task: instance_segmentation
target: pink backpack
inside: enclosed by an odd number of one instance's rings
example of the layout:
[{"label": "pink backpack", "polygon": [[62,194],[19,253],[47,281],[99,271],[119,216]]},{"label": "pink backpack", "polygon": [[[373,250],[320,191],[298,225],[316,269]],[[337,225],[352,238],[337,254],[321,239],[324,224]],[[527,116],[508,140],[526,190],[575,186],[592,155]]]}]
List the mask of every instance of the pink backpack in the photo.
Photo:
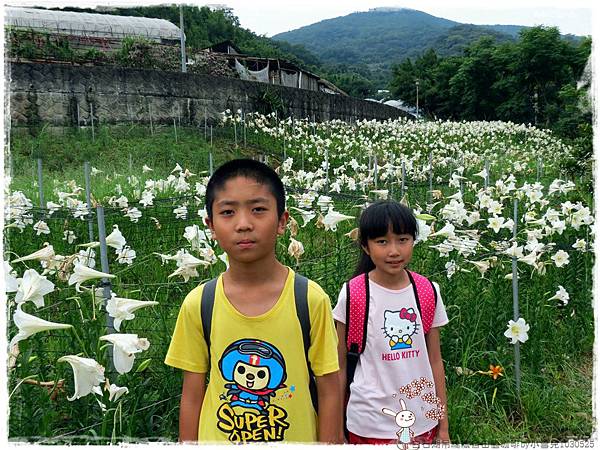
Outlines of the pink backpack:
[{"label": "pink backpack", "polygon": [[[347,390],[353,380],[357,363],[366,346],[369,300],[369,286],[368,273],[356,276],[347,282],[346,329],[347,369]],[[432,282],[427,278],[417,273],[406,270],[414,291],[417,305],[422,321],[424,334],[428,334],[433,322],[437,301],[437,294]]]}]

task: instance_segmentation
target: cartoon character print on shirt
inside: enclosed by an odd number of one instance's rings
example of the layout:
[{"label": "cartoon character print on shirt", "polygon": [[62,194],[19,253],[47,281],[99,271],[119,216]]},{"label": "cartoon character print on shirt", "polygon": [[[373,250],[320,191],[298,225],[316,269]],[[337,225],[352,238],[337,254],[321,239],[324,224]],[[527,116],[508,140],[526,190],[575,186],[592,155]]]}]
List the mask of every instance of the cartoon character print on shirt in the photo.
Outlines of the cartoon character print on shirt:
[{"label": "cartoon character print on shirt", "polygon": [[228,439],[233,442],[276,441],[283,441],[285,430],[290,427],[286,419],[288,415],[284,409],[271,403],[271,398],[275,396],[277,390],[285,387],[284,383],[287,377],[285,361],[280,351],[269,342],[253,339],[241,339],[230,344],[223,353],[218,365],[221,375],[226,381],[227,393],[220,398],[225,401],[217,411],[217,425],[220,430],[228,434]]},{"label": "cartoon character print on shirt", "polygon": [[398,311],[385,310],[384,315],[384,326],[383,328],[385,336],[389,338],[390,349],[394,350],[412,348],[412,337],[417,331],[419,325],[417,322],[417,315],[413,308],[403,308]]}]

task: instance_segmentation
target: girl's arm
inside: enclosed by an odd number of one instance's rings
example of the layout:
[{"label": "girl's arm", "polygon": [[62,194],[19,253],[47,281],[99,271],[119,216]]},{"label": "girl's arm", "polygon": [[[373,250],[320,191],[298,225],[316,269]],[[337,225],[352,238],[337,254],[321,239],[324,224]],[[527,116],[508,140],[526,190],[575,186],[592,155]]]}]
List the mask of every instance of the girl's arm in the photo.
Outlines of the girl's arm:
[{"label": "girl's arm", "polygon": [[342,412],[345,408],[346,397],[347,387],[347,374],[346,370],[347,366],[347,362],[346,335],[346,325],[340,322],[336,321],[336,326],[338,338],[338,348],[339,368],[340,366],[339,374],[340,380],[339,384],[341,391],[340,397],[342,404]]},{"label": "girl's arm", "polygon": [[445,411],[444,418],[439,421],[438,440],[445,443],[450,441],[449,436],[449,432],[447,402],[445,376],[445,372],[441,352],[439,328],[431,328],[429,332],[426,335],[426,343],[429,357],[429,361],[432,368],[433,375],[436,388],[436,394],[444,408]]},{"label": "girl's arm", "polygon": [[206,374],[184,371],[183,380],[182,395],[180,404],[179,427],[179,442],[196,442],[198,438],[199,419],[206,388]]}]

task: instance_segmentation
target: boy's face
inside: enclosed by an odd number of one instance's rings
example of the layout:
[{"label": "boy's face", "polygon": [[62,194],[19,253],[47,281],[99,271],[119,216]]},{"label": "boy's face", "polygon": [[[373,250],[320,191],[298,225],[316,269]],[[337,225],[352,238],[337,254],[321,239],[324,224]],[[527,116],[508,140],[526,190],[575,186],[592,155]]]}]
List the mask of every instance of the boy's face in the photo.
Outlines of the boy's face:
[{"label": "boy's face", "polygon": [[216,240],[232,261],[248,263],[257,261],[274,254],[277,237],[285,232],[288,216],[287,210],[278,219],[276,199],[267,185],[260,183],[253,179],[239,176],[228,180],[221,189],[216,192],[214,202],[212,206],[212,220],[207,217],[206,222]]}]

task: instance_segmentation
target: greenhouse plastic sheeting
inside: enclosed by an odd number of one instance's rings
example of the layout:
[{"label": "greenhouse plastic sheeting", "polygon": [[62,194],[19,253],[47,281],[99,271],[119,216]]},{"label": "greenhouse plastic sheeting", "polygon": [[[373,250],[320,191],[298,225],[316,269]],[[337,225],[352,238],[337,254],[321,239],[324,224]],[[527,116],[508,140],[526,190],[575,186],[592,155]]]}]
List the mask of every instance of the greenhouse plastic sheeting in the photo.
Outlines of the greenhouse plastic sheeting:
[{"label": "greenhouse plastic sheeting", "polygon": [[31,29],[41,32],[68,34],[78,36],[89,36],[122,38],[126,36],[141,36],[154,40],[180,40],[180,29],[169,21],[161,19],[123,16],[105,14],[85,13],[28,8],[5,7],[5,25],[17,28]]}]

